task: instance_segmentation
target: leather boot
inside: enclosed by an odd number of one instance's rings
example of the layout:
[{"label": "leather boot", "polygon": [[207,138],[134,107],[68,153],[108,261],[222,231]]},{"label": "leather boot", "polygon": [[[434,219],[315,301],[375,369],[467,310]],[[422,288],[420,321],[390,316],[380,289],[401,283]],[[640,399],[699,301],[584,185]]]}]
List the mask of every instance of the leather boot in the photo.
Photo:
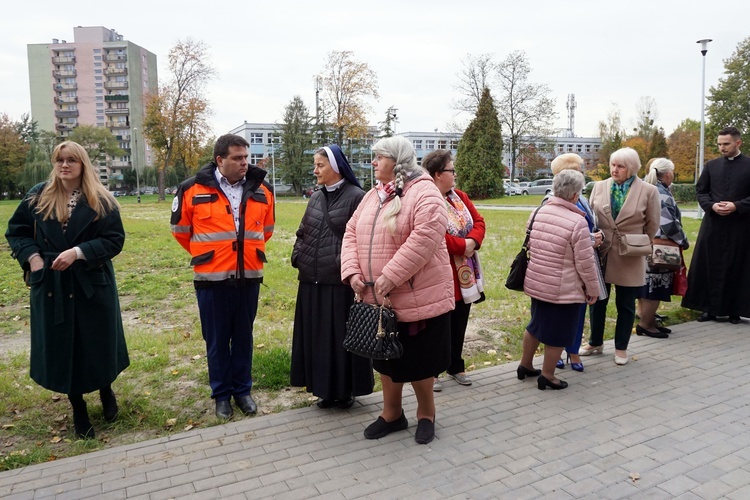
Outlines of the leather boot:
[{"label": "leather boot", "polygon": [[83,396],[79,394],[80,395],[67,395],[70,401],[73,409],[73,419],[75,432],[78,437],[85,439],[91,439],[95,438],[95,432],[88,415],[86,402],[84,401]]},{"label": "leather boot", "polygon": [[119,408],[116,399],[115,395],[110,386],[100,389],[99,393],[103,408],[103,416],[107,422],[111,422],[115,420],[119,412]]}]

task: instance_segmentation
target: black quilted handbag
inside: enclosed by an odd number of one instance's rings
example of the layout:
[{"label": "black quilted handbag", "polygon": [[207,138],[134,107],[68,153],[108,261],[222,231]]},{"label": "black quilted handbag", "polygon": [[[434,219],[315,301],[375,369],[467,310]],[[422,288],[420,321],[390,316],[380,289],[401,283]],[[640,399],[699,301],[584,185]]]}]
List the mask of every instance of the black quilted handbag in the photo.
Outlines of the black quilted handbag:
[{"label": "black quilted handbag", "polygon": [[384,360],[400,358],[403,352],[403,347],[398,338],[397,322],[395,314],[391,307],[387,295],[386,298],[387,304],[373,305],[357,300],[350,308],[347,324],[347,332],[343,342],[343,347],[348,351],[354,354],[371,359]]},{"label": "black quilted handbag", "polygon": [[510,271],[505,284],[506,288],[516,291],[524,291],[524,283],[530,255],[529,250],[529,244],[530,236],[534,221],[537,213],[541,207],[538,207],[532,217],[526,232],[525,240],[520,251],[516,256],[510,267]]}]

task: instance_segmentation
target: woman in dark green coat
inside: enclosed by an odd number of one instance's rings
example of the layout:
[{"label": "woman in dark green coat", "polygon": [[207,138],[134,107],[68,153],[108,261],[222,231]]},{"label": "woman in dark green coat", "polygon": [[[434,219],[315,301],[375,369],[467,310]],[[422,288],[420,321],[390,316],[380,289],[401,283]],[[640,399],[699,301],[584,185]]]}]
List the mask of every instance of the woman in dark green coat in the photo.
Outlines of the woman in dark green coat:
[{"label": "woman in dark green coat", "polygon": [[105,420],[112,421],[117,417],[118,407],[111,383],[129,365],[112,260],[122,249],[125,237],[117,201],[101,183],[84,148],[70,140],[56,146],[52,156],[53,168],[49,180],[32,188],[11,217],[6,234],[13,255],[24,269],[30,289],[31,317],[31,346],[30,377],[46,389],[67,394],[72,405],[75,431],[79,437],[93,438],[95,433],[89,418],[83,394],[99,390]]}]

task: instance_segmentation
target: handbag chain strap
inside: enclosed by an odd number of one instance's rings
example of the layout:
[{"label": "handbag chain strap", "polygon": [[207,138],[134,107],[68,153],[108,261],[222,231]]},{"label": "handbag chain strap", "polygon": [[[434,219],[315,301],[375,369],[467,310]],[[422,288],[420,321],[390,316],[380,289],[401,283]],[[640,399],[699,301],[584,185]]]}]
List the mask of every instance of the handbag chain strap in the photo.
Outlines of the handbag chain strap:
[{"label": "handbag chain strap", "polygon": [[536,216],[538,212],[542,206],[539,206],[534,212],[528,227],[526,230],[526,234],[524,242],[521,248],[527,252],[527,257],[528,259],[529,244],[530,236],[534,221]]}]

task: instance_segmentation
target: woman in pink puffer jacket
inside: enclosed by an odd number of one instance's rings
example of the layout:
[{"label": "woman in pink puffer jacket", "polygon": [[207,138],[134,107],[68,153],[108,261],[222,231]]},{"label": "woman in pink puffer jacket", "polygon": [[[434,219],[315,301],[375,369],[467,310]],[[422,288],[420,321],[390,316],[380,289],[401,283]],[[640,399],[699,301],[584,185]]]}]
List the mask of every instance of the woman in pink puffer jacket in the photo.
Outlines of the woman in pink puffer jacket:
[{"label": "woman in pink puffer jacket", "polygon": [[[553,186],[554,197],[536,211],[529,242],[530,260],[524,283],[524,292],[531,297],[531,319],[524,334],[522,359],[517,370],[518,378],[522,380],[527,376],[538,376],[538,389],[564,389],[568,384],[555,378],[554,373],[556,363],[564,347],[571,344],[576,333],[581,304],[595,302],[600,294],[599,282],[596,268],[598,264],[593,247],[593,242],[583,212],[575,205],[585,182],[582,173],[572,170],[563,170],[554,177]],[[540,343],[545,343],[543,367],[541,371],[533,368],[533,356]]]},{"label": "woman in pink puffer jacket", "polygon": [[442,195],[430,177],[417,163],[415,152],[410,140],[397,136],[380,140],[373,148],[375,156],[373,163],[377,186],[366,194],[347,225],[341,252],[341,279],[368,303],[381,303],[388,294],[397,317],[399,338],[404,348],[402,357],[394,360],[374,360],[373,366],[381,375],[384,402],[382,413],[364,432],[366,439],[378,439],[390,433],[407,429],[408,421],[402,409],[403,384],[410,381],[417,399],[417,429],[414,436],[417,443],[426,444],[434,438],[435,405],[433,391],[433,375],[446,370],[450,362],[450,312],[455,306],[452,274],[445,241],[447,215]]}]

